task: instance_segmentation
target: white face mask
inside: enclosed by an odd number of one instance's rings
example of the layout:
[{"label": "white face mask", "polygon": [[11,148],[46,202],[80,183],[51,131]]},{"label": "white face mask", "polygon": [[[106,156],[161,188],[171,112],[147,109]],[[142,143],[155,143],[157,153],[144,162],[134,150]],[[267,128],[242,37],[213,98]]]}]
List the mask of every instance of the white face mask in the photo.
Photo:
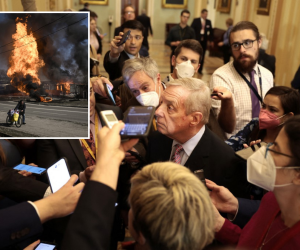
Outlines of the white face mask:
[{"label": "white face mask", "polygon": [[275,187],[282,187],[294,184],[290,183],[279,185],[275,185],[276,177],[276,169],[282,169],[284,168],[289,169],[300,168],[300,167],[276,167],[272,156],[268,150],[266,146],[262,146],[262,147],[250,156],[247,160],[247,178],[249,182],[264,189],[269,191],[273,191]]},{"label": "white face mask", "polygon": [[180,78],[184,78],[193,77],[195,70],[190,60],[183,62],[179,64],[177,62],[175,69],[177,70],[176,73],[177,77]]},{"label": "white face mask", "polygon": [[[152,106],[157,107],[159,104],[159,97],[156,91],[156,87],[157,83],[155,85],[155,91],[152,91],[143,93],[136,97],[136,100],[143,106]],[[160,89],[159,87],[159,91],[160,93]]]}]

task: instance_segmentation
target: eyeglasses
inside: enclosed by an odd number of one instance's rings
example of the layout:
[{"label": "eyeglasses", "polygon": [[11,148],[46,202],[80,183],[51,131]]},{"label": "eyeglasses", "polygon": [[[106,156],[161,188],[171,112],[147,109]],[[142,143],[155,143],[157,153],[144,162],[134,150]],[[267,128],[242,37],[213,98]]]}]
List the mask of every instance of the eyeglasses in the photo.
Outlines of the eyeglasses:
[{"label": "eyeglasses", "polygon": [[268,151],[270,151],[276,154],[282,155],[290,158],[295,158],[293,156],[289,155],[276,151],[272,149],[270,149],[270,146],[274,145],[272,144],[274,143],[269,143],[266,148],[266,153],[265,157],[267,155]]},{"label": "eyeglasses", "polygon": [[129,35],[128,38],[128,40],[132,40],[134,38],[137,40],[139,40],[143,37],[139,35],[133,36]]},{"label": "eyeglasses", "polygon": [[135,12],[132,11],[126,11],[125,14],[131,14]]},{"label": "eyeglasses", "polygon": [[232,51],[233,50],[235,51],[240,50],[241,45],[244,45],[242,46],[246,49],[254,47],[253,46],[253,42],[256,41],[257,41],[257,39],[253,40],[249,40],[249,39],[242,42],[243,43],[236,42],[231,44]]}]

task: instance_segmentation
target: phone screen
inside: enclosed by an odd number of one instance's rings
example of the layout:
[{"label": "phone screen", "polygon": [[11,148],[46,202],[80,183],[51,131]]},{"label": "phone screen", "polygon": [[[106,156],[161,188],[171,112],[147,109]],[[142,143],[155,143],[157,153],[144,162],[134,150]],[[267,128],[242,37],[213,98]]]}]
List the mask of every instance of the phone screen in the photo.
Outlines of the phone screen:
[{"label": "phone screen", "polygon": [[123,130],[121,130],[120,134],[124,136],[140,136],[147,135],[149,131],[150,126],[151,126],[155,110],[155,107],[151,106],[147,106],[139,107],[141,106],[138,106],[134,107],[129,107],[129,108],[126,113],[127,115],[124,120],[125,126]]},{"label": "phone screen", "polygon": [[110,89],[106,83],[105,86],[107,95],[108,93],[109,98],[113,103],[114,104],[116,105],[116,103],[113,95]]},{"label": "phone screen", "polygon": [[55,249],[55,245],[43,243],[41,243],[34,249],[37,250],[51,250]]},{"label": "phone screen", "polygon": [[14,169],[19,170],[25,170],[32,173],[36,174],[40,174],[39,175],[46,171],[46,170],[47,169],[38,167],[22,164],[20,164],[15,167],[14,168]]},{"label": "phone screen", "polygon": [[70,178],[70,174],[65,159],[61,159],[53,165],[47,169],[47,171],[49,182],[50,185],[53,193],[54,193],[60,189],[63,185],[65,185]]}]

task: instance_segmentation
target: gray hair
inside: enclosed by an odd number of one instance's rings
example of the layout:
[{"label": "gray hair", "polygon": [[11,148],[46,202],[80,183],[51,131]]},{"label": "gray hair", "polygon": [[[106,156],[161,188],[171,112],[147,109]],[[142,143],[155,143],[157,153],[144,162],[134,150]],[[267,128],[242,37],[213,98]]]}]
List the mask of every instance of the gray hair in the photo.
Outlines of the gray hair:
[{"label": "gray hair", "polygon": [[186,99],[184,104],[186,109],[186,113],[187,115],[192,113],[193,112],[201,112],[203,115],[202,123],[204,124],[208,123],[211,105],[210,89],[209,88],[206,83],[199,79],[193,78],[181,78],[168,82],[166,85],[167,87],[172,86],[180,86],[186,89],[190,92],[189,96]]},{"label": "gray hair", "polygon": [[147,58],[143,57],[145,58],[136,58],[128,60],[125,61],[122,72],[123,78],[126,85],[134,73],[138,71],[142,71],[154,81],[154,83],[157,83],[157,75],[159,72],[157,64],[153,59]]}]

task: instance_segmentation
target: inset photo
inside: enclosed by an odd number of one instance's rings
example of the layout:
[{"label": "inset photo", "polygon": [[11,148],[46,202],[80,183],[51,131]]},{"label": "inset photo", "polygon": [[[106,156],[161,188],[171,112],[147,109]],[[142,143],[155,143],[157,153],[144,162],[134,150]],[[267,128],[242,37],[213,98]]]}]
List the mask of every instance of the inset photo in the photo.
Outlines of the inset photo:
[{"label": "inset photo", "polygon": [[89,14],[85,12],[36,12],[32,13],[24,12],[0,12],[0,105],[0,137],[12,137],[21,138],[36,137],[59,138],[88,138],[89,124]]}]

